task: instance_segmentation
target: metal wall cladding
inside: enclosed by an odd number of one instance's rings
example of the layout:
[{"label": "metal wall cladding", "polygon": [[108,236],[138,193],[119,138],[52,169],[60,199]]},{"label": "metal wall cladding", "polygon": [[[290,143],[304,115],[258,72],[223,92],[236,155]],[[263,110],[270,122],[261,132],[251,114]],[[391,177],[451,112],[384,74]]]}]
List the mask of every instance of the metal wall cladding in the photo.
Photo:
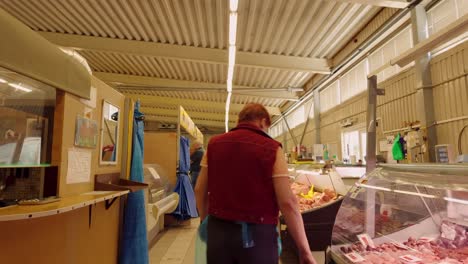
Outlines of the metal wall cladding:
[{"label": "metal wall cladding", "polygon": [[104,0],[37,0],[33,1],[25,0],[0,0],[0,7],[11,13],[34,30],[92,36],[164,43],[222,49],[227,47],[227,31],[229,9],[227,1],[210,0],[200,1],[185,0],[181,1],[161,0],[154,0],[142,1],[138,0],[126,1]]},{"label": "metal wall cladding", "polygon": [[[435,118],[438,122],[452,119],[466,117],[457,121],[452,121],[437,125],[436,128],[438,140],[438,144],[452,144],[457,147],[458,136],[463,126],[468,125],[468,80],[467,76],[468,70],[468,41],[453,49],[434,58],[431,64],[432,78],[434,85],[433,95],[434,95]],[[468,153],[468,130],[462,136],[461,144],[463,153]]]},{"label": "metal wall cladding", "polygon": [[380,12],[370,21],[362,31],[357,34],[354,38],[357,42],[349,42],[344,48],[340,50],[336,53],[332,53],[333,63],[335,65],[341,62],[344,58],[350,54],[370,36],[377,30],[392,16],[398,11],[398,9],[388,8],[384,8],[377,11]]},{"label": "metal wall cladding", "polygon": [[247,51],[263,53],[305,57],[329,57],[333,50],[342,48],[357,31],[365,25],[381,8],[366,5],[343,3],[334,1],[284,0],[245,0],[239,2],[239,13],[237,37],[237,44],[241,51]]},{"label": "metal wall cladding", "polygon": [[416,95],[414,75],[414,69],[410,69],[399,74],[379,84],[379,87],[385,89],[385,96],[378,96],[377,101],[378,105],[377,110],[377,117],[381,119],[382,128],[378,130],[386,132],[404,127],[404,122],[413,122],[417,120],[416,111]]}]

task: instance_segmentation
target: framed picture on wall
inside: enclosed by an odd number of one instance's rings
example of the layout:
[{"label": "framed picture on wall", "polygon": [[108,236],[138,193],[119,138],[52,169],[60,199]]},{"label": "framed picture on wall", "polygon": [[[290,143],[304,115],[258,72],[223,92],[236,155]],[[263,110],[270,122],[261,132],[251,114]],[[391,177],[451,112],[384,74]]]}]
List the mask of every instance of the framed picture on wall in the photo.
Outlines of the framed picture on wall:
[{"label": "framed picture on wall", "polygon": [[91,148],[95,148],[97,145],[99,132],[98,129],[98,123],[91,119],[85,118],[78,115],[76,119],[75,136],[75,146],[82,147]]}]

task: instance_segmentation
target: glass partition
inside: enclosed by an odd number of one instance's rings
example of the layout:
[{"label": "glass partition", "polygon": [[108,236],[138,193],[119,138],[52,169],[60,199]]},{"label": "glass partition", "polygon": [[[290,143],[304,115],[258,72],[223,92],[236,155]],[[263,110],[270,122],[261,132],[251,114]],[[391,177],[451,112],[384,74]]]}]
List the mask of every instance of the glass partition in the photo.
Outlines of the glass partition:
[{"label": "glass partition", "polygon": [[0,167],[13,167],[46,165],[50,163],[51,159],[51,153],[53,126],[53,122],[56,99],[56,93],[55,88],[22,75],[0,67]]}]

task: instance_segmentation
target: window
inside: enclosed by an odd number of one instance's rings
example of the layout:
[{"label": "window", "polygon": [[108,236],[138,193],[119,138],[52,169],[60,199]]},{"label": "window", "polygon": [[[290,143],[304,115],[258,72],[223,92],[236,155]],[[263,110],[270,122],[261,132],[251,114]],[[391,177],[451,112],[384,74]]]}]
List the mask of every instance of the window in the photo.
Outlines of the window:
[{"label": "window", "polygon": [[305,104],[305,109],[307,117],[306,119],[309,118],[309,119],[313,119],[314,117],[314,104],[313,97],[310,101]]},{"label": "window", "polygon": [[[369,56],[369,71],[372,72],[389,63],[391,59],[396,57],[413,47],[412,40],[411,30],[410,25],[392,39],[386,43]],[[398,65],[390,66],[379,72],[377,75],[378,82],[383,81],[391,77],[405,69],[414,65],[414,63],[411,63],[401,69]]]},{"label": "window", "polygon": [[368,72],[367,65],[367,60],[364,60],[340,78],[340,89],[341,103],[356,95],[366,90],[367,86],[367,76]]},{"label": "window", "polygon": [[331,109],[339,104],[340,100],[340,96],[339,81],[336,81],[328,87],[321,91],[320,92],[320,112],[325,112]]},{"label": "window", "polygon": [[343,160],[347,160],[350,161],[355,156],[356,161],[361,160],[365,163],[366,148],[366,144],[367,136],[365,127],[361,126],[359,128],[349,129],[342,131],[342,154]]},{"label": "window", "polygon": [[283,133],[283,122],[281,122],[277,124],[271,127],[270,126],[269,133],[272,138],[276,138],[282,135]]},{"label": "window", "polygon": [[429,34],[433,34],[439,31],[455,20],[460,17],[458,14],[457,6],[458,2],[466,2],[466,0],[463,1],[451,0],[440,1],[440,3],[434,7],[427,13],[428,23]]},{"label": "window", "polygon": [[306,121],[305,109],[304,105],[301,105],[295,110],[287,116],[287,120],[289,128],[292,129],[298,126]]}]

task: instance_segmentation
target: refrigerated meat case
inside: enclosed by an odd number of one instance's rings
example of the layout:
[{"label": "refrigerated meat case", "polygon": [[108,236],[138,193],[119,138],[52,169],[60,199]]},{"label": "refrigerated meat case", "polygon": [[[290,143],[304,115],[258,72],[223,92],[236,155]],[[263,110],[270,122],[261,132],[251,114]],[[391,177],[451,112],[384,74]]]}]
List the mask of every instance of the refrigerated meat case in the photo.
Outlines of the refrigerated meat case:
[{"label": "refrigerated meat case", "polygon": [[[312,251],[324,251],[330,246],[332,229],[336,215],[347,189],[339,175],[335,173],[330,173],[333,171],[323,164],[290,164],[288,167],[290,178],[292,183],[307,186],[304,190],[310,189],[312,185],[316,194],[313,199],[318,202],[312,205],[310,209],[301,210],[307,237]],[[281,237],[285,248],[297,253],[297,249],[293,240],[289,234],[283,217],[280,217],[281,233]],[[325,190],[332,191],[336,194],[332,199],[328,199],[323,200]]]},{"label": "refrigerated meat case", "polygon": [[179,195],[173,191],[174,187],[170,183],[167,172],[158,164],[144,164],[144,182],[148,184],[147,195],[147,226],[148,240],[150,241],[155,238],[158,233],[164,229],[164,215],[173,212],[176,208],[179,202]]},{"label": "refrigerated meat case", "polygon": [[430,264],[435,263],[468,264],[468,166],[462,165],[401,165],[381,165],[375,170],[359,180],[345,197],[338,212],[333,230],[331,252],[332,260],[337,263],[360,263],[364,264],[373,263],[385,264],[390,263],[421,263]]}]

